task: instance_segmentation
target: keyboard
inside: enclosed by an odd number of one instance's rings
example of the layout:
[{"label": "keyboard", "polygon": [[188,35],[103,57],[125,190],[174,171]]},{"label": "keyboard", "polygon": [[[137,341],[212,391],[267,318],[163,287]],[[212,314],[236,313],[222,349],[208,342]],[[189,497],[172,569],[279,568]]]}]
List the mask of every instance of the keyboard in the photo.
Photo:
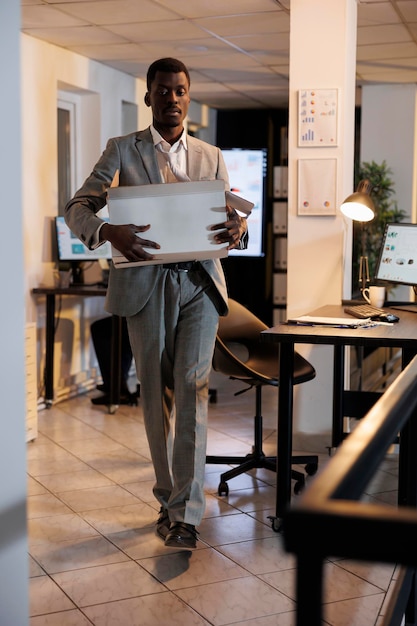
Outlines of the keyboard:
[{"label": "keyboard", "polygon": [[386,310],[367,304],[361,304],[357,305],[344,306],[344,312],[349,314],[359,319],[365,319],[369,318],[373,319],[386,314]]}]

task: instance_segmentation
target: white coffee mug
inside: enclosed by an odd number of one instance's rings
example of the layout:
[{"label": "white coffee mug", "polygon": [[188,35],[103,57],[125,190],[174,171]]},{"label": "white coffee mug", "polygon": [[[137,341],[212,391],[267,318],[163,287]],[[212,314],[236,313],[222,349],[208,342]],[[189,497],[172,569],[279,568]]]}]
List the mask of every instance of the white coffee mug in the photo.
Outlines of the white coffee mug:
[{"label": "white coffee mug", "polygon": [[383,307],[385,300],[385,287],[381,286],[371,286],[362,290],[363,296],[367,302],[373,306],[378,307],[378,308]]}]

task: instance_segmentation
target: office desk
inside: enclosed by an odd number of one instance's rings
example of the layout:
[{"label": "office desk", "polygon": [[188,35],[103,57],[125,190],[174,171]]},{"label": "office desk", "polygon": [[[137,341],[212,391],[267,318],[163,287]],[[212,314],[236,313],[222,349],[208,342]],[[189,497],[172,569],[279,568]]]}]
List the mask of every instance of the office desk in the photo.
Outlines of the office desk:
[{"label": "office desk", "polygon": [[[351,393],[357,396],[363,392],[351,392],[344,389],[345,346],[384,347],[400,348],[402,352],[402,368],[417,354],[417,313],[396,310],[391,311],[400,317],[400,321],[390,326],[380,326],[368,328],[334,328],[326,326],[303,326],[280,324],[262,332],[262,340],[280,344],[280,381],[278,393],[277,464],[276,517],[273,521],[274,530],[280,530],[280,520],[289,504],[291,496],[291,472],[293,401],[293,383],[291,373],[293,369],[295,344],[333,345],[334,350],[333,403],[332,446],[335,447],[340,444],[343,438],[343,418],[345,414],[345,406]],[[342,305],[327,305],[308,314],[318,316],[341,317],[345,316]]]},{"label": "office desk", "polygon": [[[46,341],[45,364],[45,401],[47,409],[52,406],[54,395],[54,358],[55,324],[56,297],[68,296],[85,297],[104,297],[106,294],[106,288],[102,286],[77,285],[64,288],[51,288],[43,287],[32,289],[33,295],[41,295],[46,297]],[[121,362],[121,319],[117,316],[112,316],[112,364],[109,412],[113,414],[120,400]]]}]

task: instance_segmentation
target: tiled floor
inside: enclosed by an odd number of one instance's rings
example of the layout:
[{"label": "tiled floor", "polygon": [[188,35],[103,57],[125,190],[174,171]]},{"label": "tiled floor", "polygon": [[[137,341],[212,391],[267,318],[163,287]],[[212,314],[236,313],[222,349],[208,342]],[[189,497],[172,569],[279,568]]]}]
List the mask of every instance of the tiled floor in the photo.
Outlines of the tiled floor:
[{"label": "tiled floor", "polygon": [[[216,495],[221,466],[207,465],[206,480],[207,505],[205,517],[201,525],[198,551],[191,553],[165,548],[154,532],[158,506],[152,495],[153,475],[144,431],[141,407],[121,406],[113,416],[102,407],[92,407],[89,396],[85,395],[58,404],[39,413],[39,437],[28,445],[28,525],[30,553],[30,626],[200,626],[204,625],[291,626],[295,625],[294,558],[285,552],[281,535],[273,531],[267,515],[274,515],[275,473],[265,470],[256,470],[230,481],[228,498]],[[378,624],[394,574],[394,567],[334,560],[325,565],[325,624],[336,626],[369,626]],[[217,404],[210,404],[209,453],[247,454],[251,447],[254,400],[254,391],[233,396],[243,386],[220,376],[216,380]],[[393,456],[368,491],[369,497],[395,502],[396,460]],[[264,452],[274,455],[277,389],[264,389]],[[319,450],[321,465],[328,459],[324,450]]]}]

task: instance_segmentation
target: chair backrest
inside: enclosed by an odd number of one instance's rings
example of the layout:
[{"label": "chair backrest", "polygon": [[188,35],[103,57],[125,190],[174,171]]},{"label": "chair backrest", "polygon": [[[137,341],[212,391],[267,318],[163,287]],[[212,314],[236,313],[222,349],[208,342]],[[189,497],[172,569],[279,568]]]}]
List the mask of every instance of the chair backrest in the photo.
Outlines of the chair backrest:
[{"label": "chair backrest", "polygon": [[[227,316],[220,317],[215,349],[213,359],[213,369],[224,374],[232,377],[263,384],[279,385],[279,345],[261,341],[260,333],[268,328],[261,320],[241,304],[234,300],[229,298],[229,312]],[[311,364],[296,352],[294,368],[294,383],[304,382],[315,377],[315,370]]]}]

